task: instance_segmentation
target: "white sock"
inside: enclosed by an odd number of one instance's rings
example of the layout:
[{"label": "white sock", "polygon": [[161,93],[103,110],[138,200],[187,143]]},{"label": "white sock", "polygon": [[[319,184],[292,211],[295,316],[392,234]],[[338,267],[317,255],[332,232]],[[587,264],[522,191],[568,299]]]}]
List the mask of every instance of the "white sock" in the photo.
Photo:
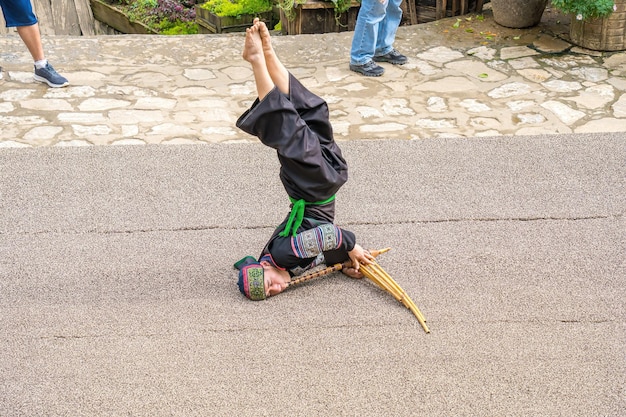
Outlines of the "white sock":
[{"label": "white sock", "polygon": [[39,60],[34,62],[35,67],[39,69],[44,68],[47,64],[48,63],[47,59],[42,59],[44,60]]}]

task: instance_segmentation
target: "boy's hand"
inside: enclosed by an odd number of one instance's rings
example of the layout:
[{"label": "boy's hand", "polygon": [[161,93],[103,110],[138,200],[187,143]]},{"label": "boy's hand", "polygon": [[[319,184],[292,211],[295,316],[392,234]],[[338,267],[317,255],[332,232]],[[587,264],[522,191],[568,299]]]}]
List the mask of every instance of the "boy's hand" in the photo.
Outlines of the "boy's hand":
[{"label": "boy's hand", "polygon": [[362,248],[359,244],[355,244],[354,248],[348,252],[348,254],[352,262],[352,266],[356,272],[360,274],[359,269],[361,263],[366,265],[370,264],[374,257],[370,253]]}]

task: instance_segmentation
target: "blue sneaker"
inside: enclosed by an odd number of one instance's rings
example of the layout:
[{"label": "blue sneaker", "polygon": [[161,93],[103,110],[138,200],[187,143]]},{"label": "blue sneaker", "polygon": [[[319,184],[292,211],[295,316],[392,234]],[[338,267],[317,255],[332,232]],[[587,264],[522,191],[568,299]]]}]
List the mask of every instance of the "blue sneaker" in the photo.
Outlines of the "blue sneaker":
[{"label": "blue sneaker", "polygon": [[44,68],[35,68],[34,79],[39,82],[47,83],[51,87],[55,88],[67,86],[69,84],[68,80],[56,72],[56,71],[48,62]]}]

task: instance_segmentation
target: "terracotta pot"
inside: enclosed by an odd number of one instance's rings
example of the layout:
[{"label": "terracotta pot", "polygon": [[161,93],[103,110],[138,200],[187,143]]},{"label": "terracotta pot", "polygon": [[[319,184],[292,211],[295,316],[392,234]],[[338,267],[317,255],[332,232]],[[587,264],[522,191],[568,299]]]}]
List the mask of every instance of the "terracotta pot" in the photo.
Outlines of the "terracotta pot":
[{"label": "terracotta pot", "polygon": [[549,0],[491,0],[491,5],[495,22],[503,26],[513,28],[524,28],[537,25],[541,20],[543,14]]}]

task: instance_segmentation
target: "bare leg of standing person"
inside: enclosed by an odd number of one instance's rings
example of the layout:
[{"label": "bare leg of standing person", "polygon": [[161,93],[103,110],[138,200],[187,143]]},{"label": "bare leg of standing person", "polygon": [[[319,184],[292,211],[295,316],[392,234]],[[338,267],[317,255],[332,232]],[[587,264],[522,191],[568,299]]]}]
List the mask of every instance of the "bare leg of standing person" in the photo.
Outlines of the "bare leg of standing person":
[{"label": "bare leg of standing person", "polygon": [[17,32],[31,54],[34,61],[34,80],[45,83],[52,87],[63,87],[69,84],[68,80],[62,76],[50,65],[45,57],[38,23],[33,25],[23,26],[16,26]]},{"label": "bare leg of standing person", "polygon": [[16,27],[18,33],[24,43],[35,61],[40,61],[45,59],[45,56],[42,44],[40,32],[38,24],[36,24],[29,26],[20,26]]}]

